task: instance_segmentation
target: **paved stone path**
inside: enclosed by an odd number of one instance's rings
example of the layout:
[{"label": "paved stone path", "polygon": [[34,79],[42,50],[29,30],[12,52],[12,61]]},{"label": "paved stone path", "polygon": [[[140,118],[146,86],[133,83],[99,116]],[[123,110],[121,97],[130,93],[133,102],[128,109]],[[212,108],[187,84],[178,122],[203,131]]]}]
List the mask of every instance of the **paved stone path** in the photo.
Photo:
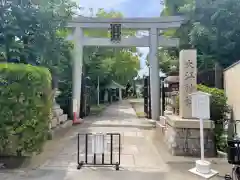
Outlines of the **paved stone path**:
[{"label": "paved stone path", "polygon": [[[116,180],[120,179],[143,180],[175,180],[177,179],[194,180],[198,178],[190,174],[186,168],[179,168],[179,166],[173,169],[166,164],[154,145],[147,138],[148,133],[152,131],[152,125],[143,119],[138,119],[134,111],[126,100],[121,103],[113,104],[106,109],[101,116],[86,120],[83,125],[80,125],[74,128],[74,130],[66,136],[62,148],[56,150],[55,156],[50,158],[38,168],[27,172],[11,173],[0,173],[0,180],[81,180]],[[122,146],[121,153],[121,160],[120,171],[115,171],[114,167],[84,167],[80,170],[76,170],[77,164],[77,133],[93,133],[96,132],[106,133],[113,132],[121,133],[122,138],[121,142]],[[84,137],[80,137],[80,149],[83,153],[85,148],[84,143]],[[115,154],[114,160],[118,161]],[[79,158],[85,158],[82,154]],[[106,162],[110,159],[106,158]]]}]

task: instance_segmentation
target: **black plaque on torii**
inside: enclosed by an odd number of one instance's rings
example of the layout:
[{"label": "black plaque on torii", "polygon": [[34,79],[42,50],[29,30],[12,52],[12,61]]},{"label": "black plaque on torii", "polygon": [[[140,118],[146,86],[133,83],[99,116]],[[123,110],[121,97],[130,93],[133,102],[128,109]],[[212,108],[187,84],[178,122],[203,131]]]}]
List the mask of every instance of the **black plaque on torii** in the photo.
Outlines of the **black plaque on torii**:
[{"label": "black plaque on torii", "polygon": [[111,41],[114,42],[120,42],[121,40],[121,32],[122,28],[121,30],[121,24],[117,23],[114,23],[110,24]]}]

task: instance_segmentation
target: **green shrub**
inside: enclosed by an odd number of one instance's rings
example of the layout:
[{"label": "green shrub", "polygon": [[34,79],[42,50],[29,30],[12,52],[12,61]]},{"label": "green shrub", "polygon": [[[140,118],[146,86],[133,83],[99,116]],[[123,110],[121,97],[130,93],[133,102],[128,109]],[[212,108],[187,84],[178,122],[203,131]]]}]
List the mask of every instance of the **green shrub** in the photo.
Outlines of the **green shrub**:
[{"label": "green shrub", "polygon": [[[201,91],[211,94],[210,103],[210,112],[211,120],[213,120],[215,125],[214,132],[216,143],[216,148],[219,150],[225,151],[226,145],[226,139],[225,137],[223,123],[225,119],[225,114],[230,111],[227,105],[227,98],[225,95],[223,90],[215,88],[211,88],[203,85],[198,85],[197,88],[200,92]],[[179,111],[179,98],[177,98],[176,107],[177,111]]]},{"label": "green shrub", "polygon": [[51,77],[50,72],[45,68],[21,64],[0,64],[0,135],[0,155],[29,155],[33,152],[39,151],[47,137],[49,125],[52,104]]}]

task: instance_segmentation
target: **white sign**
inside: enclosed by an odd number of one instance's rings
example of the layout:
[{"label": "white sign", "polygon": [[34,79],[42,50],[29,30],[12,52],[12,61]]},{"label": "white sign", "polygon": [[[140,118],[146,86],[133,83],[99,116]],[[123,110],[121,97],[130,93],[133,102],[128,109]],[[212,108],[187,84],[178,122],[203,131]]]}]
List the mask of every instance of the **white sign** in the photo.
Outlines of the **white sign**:
[{"label": "white sign", "polygon": [[210,119],[210,94],[199,91],[195,93],[193,93],[191,94],[192,100],[192,117],[202,119],[206,119],[206,120]]},{"label": "white sign", "polygon": [[73,112],[77,112],[78,104],[76,99],[73,99]]},{"label": "white sign", "polygon": [[104,134],[100,133],[96,133],[98,134],[93,134],[92,139],[92,153],[95,154],[103,154],[104,152]]}]

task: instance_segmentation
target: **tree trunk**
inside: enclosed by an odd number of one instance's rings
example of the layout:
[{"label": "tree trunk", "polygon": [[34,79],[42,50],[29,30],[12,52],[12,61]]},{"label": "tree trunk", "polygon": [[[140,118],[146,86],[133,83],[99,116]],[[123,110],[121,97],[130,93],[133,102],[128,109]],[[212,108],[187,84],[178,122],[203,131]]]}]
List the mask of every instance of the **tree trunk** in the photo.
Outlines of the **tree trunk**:
[{"label": "tree trunk", "polygon": [[221,66],[217,61],[215,64],[215,87],[221,89],[223,89],[223,70]]},{"label": "tree trunk", "polygon": [[52,81],[52,89],[57,89],[58,87],[58,75],[56,73],[52,72],[51,71]]}]

